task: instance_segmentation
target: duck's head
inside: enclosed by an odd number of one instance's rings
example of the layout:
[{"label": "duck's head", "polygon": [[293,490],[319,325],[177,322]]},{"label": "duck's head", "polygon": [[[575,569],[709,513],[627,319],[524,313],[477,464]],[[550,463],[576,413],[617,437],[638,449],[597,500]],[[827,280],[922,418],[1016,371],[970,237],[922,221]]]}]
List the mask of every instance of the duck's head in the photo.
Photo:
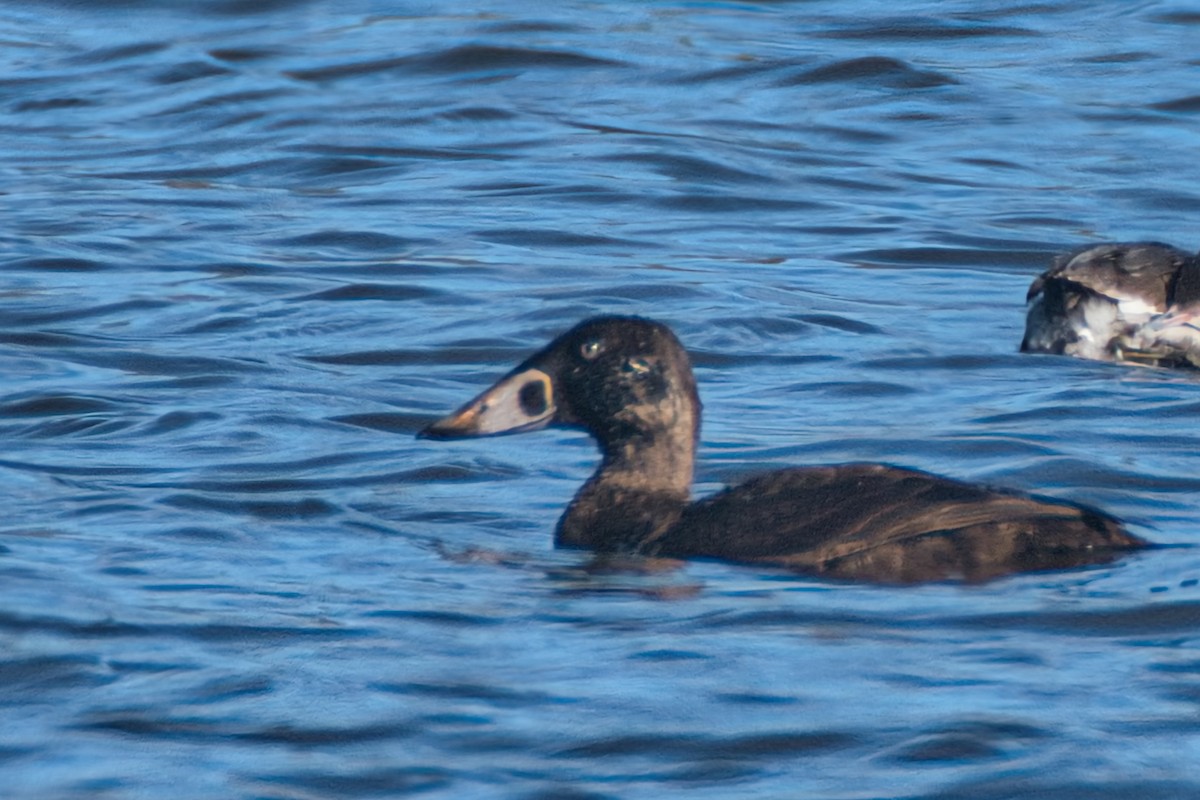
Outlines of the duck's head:
[{"label": "duck's head", "polygon": [[587,320],[567,331],[454,413],[431,424],[417,435],[432,438],[455,438],[484,436],[535,430],[551,424],[583,428],[597,439],[607,454],[629,445],[652,445],[657,441],[686,439],[694,445],[699,426],[700,406],[694,377],[686,351],[668,327],[641,318],[607,316]]}]

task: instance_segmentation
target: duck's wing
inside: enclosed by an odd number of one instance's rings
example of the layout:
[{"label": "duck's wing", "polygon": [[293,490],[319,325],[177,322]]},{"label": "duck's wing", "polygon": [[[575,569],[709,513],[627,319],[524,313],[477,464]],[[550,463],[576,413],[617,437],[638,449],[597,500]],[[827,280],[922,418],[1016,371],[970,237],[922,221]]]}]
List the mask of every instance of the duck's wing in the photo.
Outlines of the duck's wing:
[{"label": "duck's wing", "polygon": [[1160,366],[1200,367],[1200,256],[1190,256],[1181,262],[1176,272],[1165,312],[1157,315],[1141,326],[1132,327],[1119,343],[1123,360],[1142,361]]},{"label": "duck's wing", "polygon": [[[1065,282],[1072,285],[1076,291],[1084,289],[1123,305],[1128,313],[1158,314],[1164,312],[1171,304],[1182,271],[1194,265],[1195,259],[1191,254],[1169,245],[1155,242],[1108,243],[1086,247],[1058,257],[1047,271],[1033,281],[1027,294],[1027,301],[1031,301],[1045,290],[1052,282]],[[1200,287],[1200,280],[1193,280],[1194,284]]]},{"label": "duck's wing", "polygon": [[1146,545],[1124,529],[1116,519],[1082,506],[980,487],[917,471],[876,464],[864,464],[787,470],[765,474],[689,507],[680,523],[649,545],[648,551],[664,556],[717,558],[730,561],[776,563],[805,572],[845,579],[905,583],[954,578],[978,581],[1018,572],[1065,568],[1109,562],[1121,551]]}]

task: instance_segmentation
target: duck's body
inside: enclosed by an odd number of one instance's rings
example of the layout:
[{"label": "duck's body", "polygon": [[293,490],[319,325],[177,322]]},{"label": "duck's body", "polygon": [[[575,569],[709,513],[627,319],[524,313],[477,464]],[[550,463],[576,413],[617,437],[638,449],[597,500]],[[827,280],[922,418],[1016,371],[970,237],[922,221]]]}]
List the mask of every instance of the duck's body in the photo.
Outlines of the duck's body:
[{"label": "duck's body", "polygon": [[598,441],[604,460],[561,517],[556,534],[557,546],[678,558],[707,558],[746,563],[768,563],[841,579],[908,582],[956,578],[982,580],[1016,572],[1108,563],[1122,551],[1146,545],[1105,513],[1073,504],[976,486],[915,470],[879,464],[854,464],[781,470],[764,474],[697,502],[689,501],[701,406],[687,353],[667,327],[639,318],[607,317],[586,321],[567,332],[457,412],[427,427],[421,435],[440,438],[487,435],[533,429],[554,422],[587,430]]},{"label": "duck's body", "polygon": [[1027,295],[1028,315],[1021,351],[1070,355],[1082,358],[1170,367],[1200,367],[1200,331],[1193,324],[1200,315],[1200,258],[1162,243],[1103,243],[1057,257],[1050,269],[1034,280]]}]

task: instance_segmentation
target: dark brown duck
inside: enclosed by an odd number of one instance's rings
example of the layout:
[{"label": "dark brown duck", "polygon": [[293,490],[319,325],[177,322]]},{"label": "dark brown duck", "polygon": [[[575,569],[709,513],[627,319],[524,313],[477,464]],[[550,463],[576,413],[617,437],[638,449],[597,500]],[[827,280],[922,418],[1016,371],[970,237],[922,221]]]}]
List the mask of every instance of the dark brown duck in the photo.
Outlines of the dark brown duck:
[{"label": "dark brown duck", "polygon": [[1082,505],[972,485],[915,470],[880,464],[855,464],[787,469],[764,474],[694,503],[690,498],[701,406],[688,354],[673,333],[661,324],[633,317],[604,317],[587,320],[562,335],[458,411],[430,425],[418,435],[433,438],[472,437],[533,430],[552,423],[584,429],[599,442],[603,462],[580,490],[557,525],[556,546],[674,558],[704,558],[780,565],[806,573],[843,579],[906,583],[954,578],[979,581],[1017,572],[1058,569],[1110,562],[1122,552],[1147,545],[1112,517]]},{"label": "dark brown duck", "polygon": [[1200,315],[1200,258],[1168,245],[1152,242],[1104,243],[1087,247],[1057,257],[1049,269],[1033,281],[1027,295],[1028,309],[1025,335],[1020,348],[1024,352],[1064,354],[1089,359],[1167,367],[1200,367],[1200,331],[1195,324]]}]

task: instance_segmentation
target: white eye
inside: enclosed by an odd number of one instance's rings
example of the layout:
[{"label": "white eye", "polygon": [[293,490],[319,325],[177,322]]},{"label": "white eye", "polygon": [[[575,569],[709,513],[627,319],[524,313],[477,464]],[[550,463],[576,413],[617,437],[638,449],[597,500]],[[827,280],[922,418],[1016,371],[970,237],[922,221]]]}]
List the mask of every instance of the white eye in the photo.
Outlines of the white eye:
[{"label": "white eye", "polygon": [[581,345],[580,349],[580,353],[585,360],[594,360],[604,349],[602,340],[594,339],[588,341]]}]

